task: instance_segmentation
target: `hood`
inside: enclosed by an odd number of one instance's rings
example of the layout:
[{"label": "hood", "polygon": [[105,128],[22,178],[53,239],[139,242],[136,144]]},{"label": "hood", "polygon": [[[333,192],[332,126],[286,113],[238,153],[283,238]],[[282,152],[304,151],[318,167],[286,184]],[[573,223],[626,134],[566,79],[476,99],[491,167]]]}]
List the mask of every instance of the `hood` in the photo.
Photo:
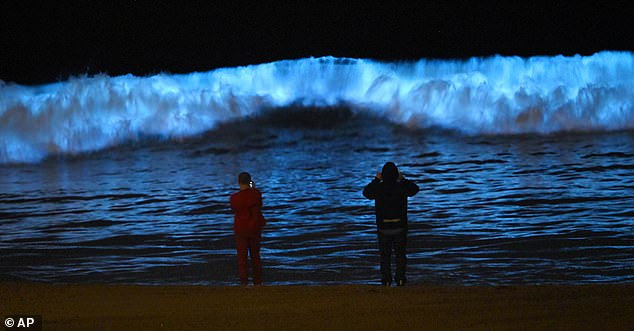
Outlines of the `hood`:
[{"label": "hood", "polygon": [[389,182],[396,182],[399,176],[399,174],[397,166],[392,162],[388,162],[383,166],[381,175],[383,180]]}]

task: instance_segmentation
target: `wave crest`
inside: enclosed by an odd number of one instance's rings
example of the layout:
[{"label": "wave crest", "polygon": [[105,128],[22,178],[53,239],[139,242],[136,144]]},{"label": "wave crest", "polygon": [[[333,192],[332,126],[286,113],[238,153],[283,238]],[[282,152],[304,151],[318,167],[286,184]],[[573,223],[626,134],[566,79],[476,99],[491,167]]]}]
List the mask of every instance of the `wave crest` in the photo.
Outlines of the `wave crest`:
[{"label": "wave crest", "polygon": [[415,62],[379,62],[371,60],[328,57],[281,61],[243,67],[217,69],[209,72],[180,75],[161,74],[149,77],[119,76],[77,77],[64,82],[38,86],[25,86],[0,82],[0,163],[36,162],[52,154],[73,154],[98,150],[145,136],[157,136],[169,139],[194,135],[214,128],[218,123],[257,114],[260,110],[299,104],[313,107],[346,105],[373,112],[394,122],[423,128],[434,126],[471,134],[488,134],[551,133],[565,131],[607,131],[634,128],[634,56],[630,52],[606,52],[590,56],[521,58],[499,56],[464,60],[422,60]]}]

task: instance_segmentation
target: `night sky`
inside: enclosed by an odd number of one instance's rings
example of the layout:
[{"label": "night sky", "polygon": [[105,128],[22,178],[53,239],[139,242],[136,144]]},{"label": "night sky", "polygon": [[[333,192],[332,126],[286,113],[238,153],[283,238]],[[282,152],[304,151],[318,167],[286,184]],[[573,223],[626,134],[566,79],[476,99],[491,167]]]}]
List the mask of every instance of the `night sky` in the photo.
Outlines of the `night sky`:
[{"label": "night sky", "polygon": [[47,2],[3,1],[0,5],[0,81],[34,84],[64,80],[73,75],[104,73],[114,76],[124,74],[146,75],[160,72],[183,73],[209,70],[220,67],[254,64],[278,60],[330,55],[341,57],[368,58],[383,60],[414,60],[422,58],[465,58],[498,54],[523,56],[591,54],[603,50],[634,50],[634,30],[630,11],[625,6],[600,2],[574,1],[551,1],[547,4],[531,1],[417,1],[413,4],[396,4],[392,2],[373,4],[351,4],[343,1],[307,4],[303,1],[267,3],[205,1],[200,5],[143,1],[116,2],[106,1]]}]

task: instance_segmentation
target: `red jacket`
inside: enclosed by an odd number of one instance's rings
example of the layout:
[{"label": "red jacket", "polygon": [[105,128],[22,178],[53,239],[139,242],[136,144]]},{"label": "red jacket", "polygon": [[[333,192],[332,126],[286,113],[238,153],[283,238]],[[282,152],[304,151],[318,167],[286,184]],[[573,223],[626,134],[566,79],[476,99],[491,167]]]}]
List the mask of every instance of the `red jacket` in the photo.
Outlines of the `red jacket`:
[{"label": "red jacket", "polygon": [[260,191],[255,188],[251,188],[239,191],[231,195],[230,202],[234,215],[234,231],[236,235],[251,236],[260,236],[262,228],[266,223],[261,211],[262,203],[262,196]]}]

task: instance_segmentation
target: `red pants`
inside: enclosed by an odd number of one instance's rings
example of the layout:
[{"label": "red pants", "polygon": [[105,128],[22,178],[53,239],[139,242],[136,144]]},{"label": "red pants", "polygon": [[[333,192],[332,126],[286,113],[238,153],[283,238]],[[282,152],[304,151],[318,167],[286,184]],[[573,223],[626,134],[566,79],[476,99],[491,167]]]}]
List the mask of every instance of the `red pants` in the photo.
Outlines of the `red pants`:
[{"label": "red pants", "polygon": [[236,235],[235,237],[237,250],[239,275],[241,285],[248,285],[248,255],[250,255],[252,264],[253,276],[253,283],[256,285],[262,285],[262,268],[260,256],[260,242],[261,238],[259,236],[253,237],[242,236]]}]

